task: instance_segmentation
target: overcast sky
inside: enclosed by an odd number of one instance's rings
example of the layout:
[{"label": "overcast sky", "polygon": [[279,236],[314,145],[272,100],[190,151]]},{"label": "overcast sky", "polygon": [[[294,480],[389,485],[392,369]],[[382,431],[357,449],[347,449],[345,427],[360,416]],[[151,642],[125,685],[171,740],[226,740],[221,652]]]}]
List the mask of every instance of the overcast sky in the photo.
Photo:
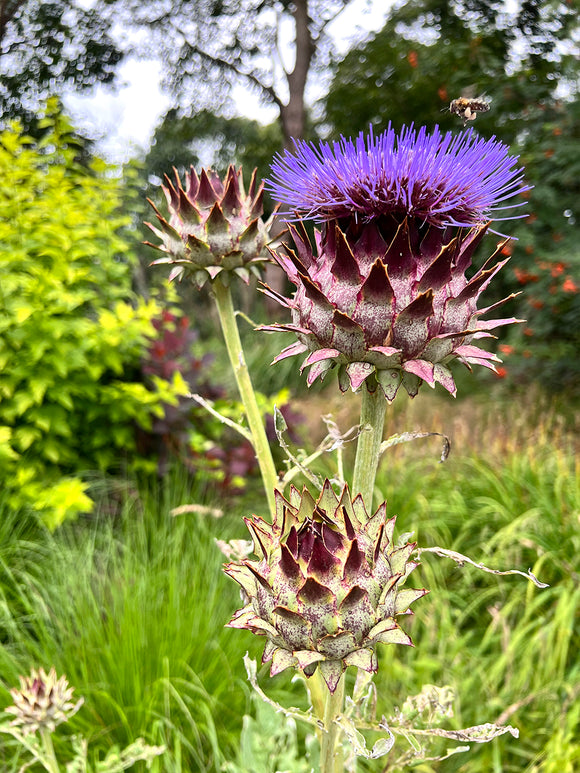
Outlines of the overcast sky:
[{"label": "overcast sky", "polygon": [[[100,85],[85,95],[71,94],[65,96],[64,103],[76,126],[91,136],[98,138],[98,151],[113,163],[122,163],[148,147],[156,124],[171,105],[171,98],[160,89],[162,67],[158,61],[136,60],[132,59],[125,62],[120,68],[117,88],[113,89]],[[329,28],[338,52],[345,53],[352,44],[371,32],[381,29],[391,4],[390,0],[354,0]],[[267,122],[275,118],[278,112],[274,107],[264,108],[254,94],[239,87],[234,95],[240,113]],[[369,12],[363,12],[367,5]]]}]

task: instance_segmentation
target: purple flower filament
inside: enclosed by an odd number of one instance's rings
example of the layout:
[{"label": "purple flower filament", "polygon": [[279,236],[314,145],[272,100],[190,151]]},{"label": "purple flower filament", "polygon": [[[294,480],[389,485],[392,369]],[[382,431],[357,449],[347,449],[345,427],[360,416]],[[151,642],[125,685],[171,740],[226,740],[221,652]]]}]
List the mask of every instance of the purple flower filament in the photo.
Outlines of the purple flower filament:
[{"label": "purple flower filament", "polygon": [[399,135],[390,127],[376,138],[371,127],[368,137],[362,131],[355,140],[343,138],[332,144],[321,142],[319,146],[303,141],[295,141],[295,151],[277,155],[272,166],[272,179],[266,182],[266,187],[275,199],[287,205],[303,219],[328,220],[352,217],[366,222],[386,214],[405,214],[439,227],[452,226],[469,227],[495,220],[513,219],[496,214],[525,202],[505,206],[499,204],[531,188],[523,184],[523,169],[517,167],[518,156],[509,156],[509,148],[494,137],[488,140],[478,137],[471,129],[455,135],[450,132],[443,135],[437,126],[430,135],[424,128],[403,127]]}]

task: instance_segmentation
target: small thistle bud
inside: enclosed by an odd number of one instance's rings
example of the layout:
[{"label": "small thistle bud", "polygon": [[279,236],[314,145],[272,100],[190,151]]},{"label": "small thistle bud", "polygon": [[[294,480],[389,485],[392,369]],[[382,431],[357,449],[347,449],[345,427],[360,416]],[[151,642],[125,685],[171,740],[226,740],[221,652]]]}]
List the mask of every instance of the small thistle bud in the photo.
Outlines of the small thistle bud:
[{"label": "small thistle bud", "polygon": [[506,261],[497,261],[505,241],[478,271],[468,276],[474,252],[508,198],[529,189],[522,185],[522,171],[500,141],[479,139],[470,131],[457,136],[404,129],[399,136],[390,128],[378,138],[372,134],[318,148],[306,142],[296,143],[296,153],[278,157],[272,167],[274,181],[267,182],[272,195],[303,217],[320,221],[314,248],[302,224],[289,226],[294,245],[282,247],[272,254],[297,289],[292,300],[267,289],[267,293],[291,311],[292,323],[264,326],[263,330],[293,331],[299,340],[282,351],[276,360],[305,353],[302,369],[309,368],[308,385],[336,367],[341,390],[357,389],[365,383],[372,392],[379,385],[390,402],[401,385],[413,397],[424,380],[433,388],[437,382],[455,396],[456,388],[449,364],[455,358],[468,367],[476,363],[494,370],[499,358],[474,343],[492,335],[489,330],[518,321],[513,318],[482,319],[483,315],[498,308],[506,299],[486,308],[478,308],[479,297]]},{"label": "small thistle bud", "polygon": [[13,688],[10,692],[15,704],[4,709],[7,713],[15,716],[10,725],[20,727],[25,735],[45,729],[52,733],[59,724],[69,720],[79,709],[83,702],[82,697],[76,704],[71,701],[74,689],[69,687],[66,677],[57,678],[55,669],[53,666],[47,675],[42,667],[37,671],[33,669],[29,677],[19,677],[20,683],[20,689]]},{"label": "small thistle bud", "polygon": [[225,570],[242,588],[247,604],[234,615],[228,626],[246,629],[269,638],[261,661],[271,663],[271,675],[276,674],[291,666],[299,668],[309,677],[319,668],[330,690],[334,692],[343,671],[351,664],[372,673],[377,670],[376,644],[380,642],[412,645],[411,639],[398,625],[396,617],[409,613],[410,605],[428,592],[423,589],[401,589],[402,584],[417,564],[410,559],[416,544],[396,547],[393,542],[395,518],[387,519],[385,502],[370,519],[361,496],[352,501],[346,485],[338,499],[327,480],[317,501],[304,489],[301,493],[292,486],[289,502],[276,490],[276,512],[272,525],[260,518],[246,519],[258,561],[244,560],[226,565]]},{"label": "small thistle bud", "polygon": [[152,264],[169,264],[174,266],[169,280],[189,277],[200,289],[209,278],[212,282],[219,274],[226,285],[232,273],[238,276],[247,284],[252,273],[260,277],[263,263],[270,260],[265,249],[272,217],[266,222],[262,221],[263,207],[263,184],[257,185],[255,169],[252,176],[248,195],[244,190],[241,170],[230,165],[224,181],[212,169],[203,169],[199,177],[192,166],[186,177],[185,189],[175,169],[175,184],[166,176],[166,183],[163,187],[170,215],[168,222],[152,202],[160,227],[146,223],[161,240],[163,245],[147,244],[165,253],[166,257],[156,260]]}]

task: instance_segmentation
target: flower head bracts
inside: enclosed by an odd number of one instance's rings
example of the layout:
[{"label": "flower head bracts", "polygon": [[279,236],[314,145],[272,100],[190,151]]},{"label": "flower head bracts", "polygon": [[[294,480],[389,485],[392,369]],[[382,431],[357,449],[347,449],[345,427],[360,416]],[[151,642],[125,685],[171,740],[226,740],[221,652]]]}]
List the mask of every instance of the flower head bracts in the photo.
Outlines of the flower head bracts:
[{"label": "flower head bracts", "polygon": [[506,261],[494,262],[504,245],[500,244],[486,263],[469,280],[465,275],[476,247],[483,238],[488,226],[470,229],[439,228],[392,216],[386,216],[365,225],[350,221],[343,232],[335,222],[324,224],[321,232],[315,232],[317,247],[314,251],[303,227],[288,226],[295,245],[273,255],[297,289],[292,300],[266,291],[292,312],[292,323],[264,326],[267,331],[283,330],[295,333],[299,340],[282,351],[275,361],[297,354],[307,354],[301,369],[309,368],[308,385],[337,366],[340,389],[358,389],[365,382],[374,389],[377,381],[390,403],[401,385],[413,397],[424,380],[432,387],[438,382],[454,396],[457,390],[448,363],[456,358],[468,367],[477,364],[493,369],[499,360],[495,355],[475,345],[474,340],[492,336],[488,331],[519,320],[512,318],[482,320],[482,315],[497,308],[508,299],[481,310],[477,304],[480,295]]},{"label": "flower head bracts", "polygon": [[292,487],[289,502],[277,490],[275,519],[272,525],[259,518],[245,519],[259,560],[228,564],[224,570],[242,586],[248,604],[235,614],[229,626],[246,629],[268,638],[262,662],[272,661],[272,676],[291,666],[299,668],[309,677],[319,668],[331,692],[335,690],[341,675],[349,664],[371,672],[377,671],[376,646],[378,642],[412,645],[410,638],[398,625],[395,617],[409,613],[409,606],[428,591],[421,589],[401,589],[402,584],[417,564],[410,559],[415,547],[414,543],[395,548],[393,541],[395,518],[387,519],[385,503],[369,518],[360,495],[352,501],[346,485],[338,498],[327,480],[317,501],[304,489],[301,493]]},{"label": "flower head bracts", "polygon": [[174,266],[169,279],[190,277],[200,289],[209,278],[212,282],[219,273],[226,284],[230,273],[236,274],[247,284],[252,273],[259,277],[264,262],[270,260],[265,250],[270,222],[264,223],[261,218],[263,211],[263,184],[257,187],[255,170],[252,178],[248,194],[244,191],[241,169],[230,166],[224,181],[211,169],[203,169],[199,177],[193,168],[186,175],[185,189],[176,170],[174,183],[167,177],[163,187],[170,215],[168,222],[151,202],[159,222],[159,227],[146,223],[162,241],[162,246],[146,243],[167,254],[153,264],[167,263]]},{"label": "flower head bracts", "polygon": [[73,689],[68,686],[67,680],[64,676],[57,679],[56,672],[53,666],[47,675],[42,667],[38,671],[33,669],[29,677],[19,677],[20,683],[20,689],[14,689],[10,690],[14,705],[5,708],[6,713],[14,715],[11,725],[21,728],[24,735],[44,729],[53,732],[58,725],[70,719],[78,710],[83,702],[82,697],[76,704],[72,702]]},{"label": "flower head bracts", "polygon": [[321,142],[319,146],[303,141],[295,141],[295,152],[277,156],[272,166],[272,180],[266,181],[266,187],[276,201],[283,202],[300,217],[319,221],[354,217],[363,223],[388,214],[410,216],[439,227],[481,225],[491,220],[511,219],[496,216],[501,211],[518,205],[504,205],[505,201],[531,188],[522,184],[523,170],[517,167],[518,156],[509,156],[509,148],[494,138],[485,141],[471,130],[454,135],[451,131],[443,135],[437,126],[430,135],[423,126],[418,132],[412,127],[404,127],[399,135],[390,127],[376,138],[371,127],[368,137],[361,133],[355,140],[343,138],[332,144]]}]

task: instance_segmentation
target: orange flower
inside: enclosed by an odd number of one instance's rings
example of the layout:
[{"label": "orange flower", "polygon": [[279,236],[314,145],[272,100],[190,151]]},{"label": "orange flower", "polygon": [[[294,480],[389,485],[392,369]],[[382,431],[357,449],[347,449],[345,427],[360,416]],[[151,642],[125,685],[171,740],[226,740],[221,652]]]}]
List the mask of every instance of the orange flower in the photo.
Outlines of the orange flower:
[{"label": "orange flower", "polygon": [[409,63],[412,68],[416,68],[418,64],[418,57],[416,51],[410,50],[407,56],[407,59]]},{"label": "orange flower", "polygon": [[559,276],[564,273],[566,266],[567,265],[562,262],[560,262],[550,267],[551,275],[552,277],[556,277]]},{"label": "orange flower", "polygon": [[570,276],[567,276],[562,286],[562,290],[565,292],[574,293],[578,292],[579,288]]},{"label": "orange flower", "polygon": [[544,302],[538,299],[529,299],[528,303],[534,308],[539,310],[543,308],[545,304],[544,303]]},{"label": "orange flower", "polygon": [[554,149],[551,149],[551,148],[544,151],[544,156],[547,158],[551,158],[554,154]]},{"label": "orange flower", "polygon": [[537,282],[539,278],[538,275],[530,273],[526,270],[515,267],[513,270],[515,276],[519,283],[523,285],[532,282]]},{"label": "orange flower", "polygon": [[496,369],[496,374],[497,378],[504,379],[507,375],[507,369],[501,366]]},{"label": "orange flower", "polygon": [[528,327],[525,327],[523,333],[524,331],[524,335],[531,337],[535,334],[534,333],[532,329]]},{"label": "orange flower", "polygon": [[513,346],[506,344],[502,344],[498,346],[499,350],[502,354],[507,355],[513,354],[515,350]]},{"label": "orange flower", "polygon": [[552,132],[554,136],[559,136],[562,134],[562,130],[561,127],[557,126],[556,128],[555,126]]},{"label": "orange flower", "polygon": [[438,95],[441,100],[445,102],[449,102],[449,98],[447,90],[445,86],[441,86],[438,90]]},{"label": "orange flower", "polygon": [[504,245],[500,251],[501,254],[507,257],[511,256],[513,251],[512,242],[510,241]]}]

